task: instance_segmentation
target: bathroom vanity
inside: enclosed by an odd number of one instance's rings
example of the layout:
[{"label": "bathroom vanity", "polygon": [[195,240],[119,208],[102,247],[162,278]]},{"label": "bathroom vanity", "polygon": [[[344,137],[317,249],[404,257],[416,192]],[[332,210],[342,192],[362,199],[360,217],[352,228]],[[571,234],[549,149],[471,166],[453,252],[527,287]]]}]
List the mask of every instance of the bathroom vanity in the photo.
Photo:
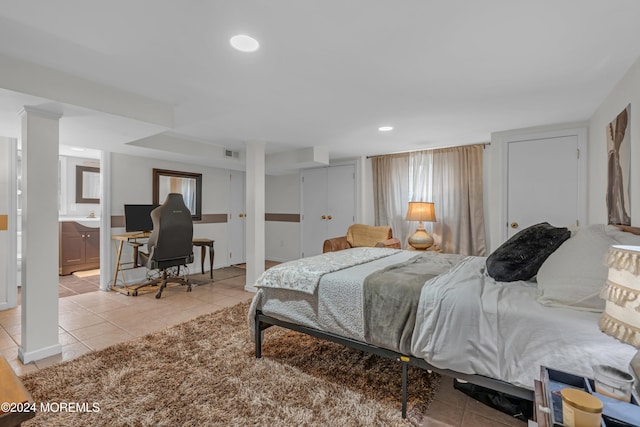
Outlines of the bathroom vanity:
[{"label": "bathroom vanity", "polygon": [[78,218],[68,217],[59,219],[59,275],[67,275],[77,271],[95,269],[100,267],[100,223],[99,218]]}]

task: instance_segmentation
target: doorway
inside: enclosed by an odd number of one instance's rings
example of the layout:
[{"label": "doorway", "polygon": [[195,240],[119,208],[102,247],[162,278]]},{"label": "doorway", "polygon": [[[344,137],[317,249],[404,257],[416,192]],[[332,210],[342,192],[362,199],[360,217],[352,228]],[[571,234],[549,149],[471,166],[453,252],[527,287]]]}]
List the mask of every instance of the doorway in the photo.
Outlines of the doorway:
[{"label": "doorway", "polygon": [[229,186],[229,191],[228,244],[229,249],[228,258],[228,265],[234,265],[245,263],[245,228],[246,224],[245,201],[245,173],[241,171],[230,171],[229,177],[230,181]]},{"label": "doorway", "polygon": [[355,163],[342,165],[306,169],[302,170],[302,186],[301,257],[308,257],[321,254],[323,249],[323,242],[327,239],[346,235],[348,227],[355,222],[356,200]]},{"label": "doorway", "polygon": [[547,222],[555,226],[575,226],[586,223],[586,129],[575,129],[534,135],[522,135],[513,137],[506,142],[506,191],[504,237],[508,239],[518,232],[536,223]]}]

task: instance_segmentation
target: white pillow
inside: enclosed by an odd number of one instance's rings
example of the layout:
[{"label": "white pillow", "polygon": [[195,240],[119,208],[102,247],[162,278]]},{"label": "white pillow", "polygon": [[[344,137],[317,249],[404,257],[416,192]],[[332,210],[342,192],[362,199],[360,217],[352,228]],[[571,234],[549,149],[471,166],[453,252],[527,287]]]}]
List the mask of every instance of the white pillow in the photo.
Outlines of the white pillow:
[{"label": "white pillow", "polygon": [[615,226],[611,225],[605,225],[605,231],[608,236],[612,237],[619,244],[631,246],[640,246],[640,235],[636,235],[629,232],[624,232],[619,228]]},{"label": "white pillow", "polygon": [[588,311],[603,312],[605,307],[605,300],[600,297],[600,293],[607,279],[608,271],[606,264],[606,257],[610,246],[619,243],[605,232],[605,226],[601,224],[578,228],[570,238],[548,257],[539,270],[537,275],[538,289],[538,302],[544,305],[565,307]]}]

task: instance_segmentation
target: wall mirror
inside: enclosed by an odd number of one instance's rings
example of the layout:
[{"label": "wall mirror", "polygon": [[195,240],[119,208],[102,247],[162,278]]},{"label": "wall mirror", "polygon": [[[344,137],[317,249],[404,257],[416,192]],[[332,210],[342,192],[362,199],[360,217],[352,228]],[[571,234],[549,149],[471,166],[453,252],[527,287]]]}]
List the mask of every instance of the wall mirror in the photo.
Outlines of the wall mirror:
[{"label": "wall mirror", "polygon": [[87,203],[100,204],[100,168],[95,167],[81,166],[77,165],[76,168],[76,203]]},{"label": "wall mirror", "polygon": [[182,194],[185,204],[190,211],[194,220],[201,220],[202,190],[202,174],[176,171],[157,169],[153,168],[153,204],[162,204],[169,193],[177,193]]}]

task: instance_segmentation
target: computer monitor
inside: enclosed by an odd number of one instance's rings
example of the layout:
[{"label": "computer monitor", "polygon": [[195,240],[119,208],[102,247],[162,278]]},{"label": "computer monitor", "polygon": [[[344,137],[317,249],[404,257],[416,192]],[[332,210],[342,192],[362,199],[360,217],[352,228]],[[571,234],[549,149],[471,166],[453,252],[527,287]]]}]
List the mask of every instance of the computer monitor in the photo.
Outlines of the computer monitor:
[{"label": "computer monitor", "polygon": [[150,232],[153,228],[153,222],[150,214],[152,210],[160,205],[155,204],[124,204],[125,216],[125,227],[127,232]]}]

